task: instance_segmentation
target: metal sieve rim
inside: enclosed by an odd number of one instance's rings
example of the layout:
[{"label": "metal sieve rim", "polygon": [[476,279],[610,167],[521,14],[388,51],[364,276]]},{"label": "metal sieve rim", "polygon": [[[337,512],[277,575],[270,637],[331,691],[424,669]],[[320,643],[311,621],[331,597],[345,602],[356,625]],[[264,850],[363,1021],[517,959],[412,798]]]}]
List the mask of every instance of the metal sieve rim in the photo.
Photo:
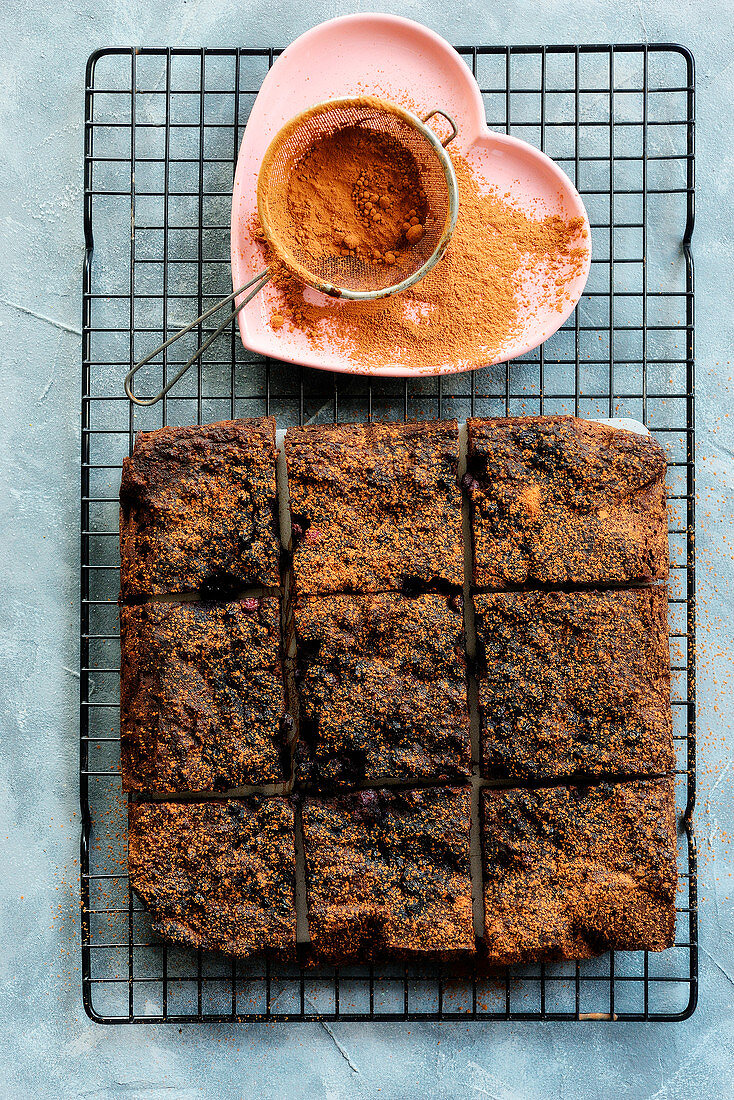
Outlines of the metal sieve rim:
[{"label": "metal sieve rim", "polygon": [[[290,271],[307,284],[330,297],[359,301],[372,301],[405,291],[422,279],[438,262],[445,253],[456,225],[458,214],[458,187],[454,167],[440,139],[426,122],[409,110],[375,96],[362,95],[335,98],[317,103],[292,118],[278,131],[269,144],[258,171],[257,194],[258,217],[263,234],[272,251]],[[270,227],[266,180],[273,160],[282,142],[313,115],[335,107],[362,106],[367,105],[397,115],[419,132],[432,147],[440,162],[447,185],[448,201],[446,222],[434,251],[412,274],[398,283],[377,290],[361,291],[340,287],[318,278],[295,259],[282,260],[282,249]],[[434,109],[426,116],[426,120],[436,114],[441,114],[452,123],[454,131],[446,144],[456,135],[456,126],[452,119],[442,111]]]}]

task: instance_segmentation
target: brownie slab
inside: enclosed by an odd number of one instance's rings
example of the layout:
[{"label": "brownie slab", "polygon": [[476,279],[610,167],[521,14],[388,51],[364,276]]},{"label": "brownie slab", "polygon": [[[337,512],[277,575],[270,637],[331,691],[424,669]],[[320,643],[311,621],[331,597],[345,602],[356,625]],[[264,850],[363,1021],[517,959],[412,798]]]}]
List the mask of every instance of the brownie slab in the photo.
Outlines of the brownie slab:
[{"label": "brownie slab", "polygon": [[355,785],[388,777],[403,779],[453,778],[470,774],[471,755],[461,601],[458,597],[430,594],[407,598],[395,592],[362,596],[300,597],[295,606],[300,727],[297,755],[300,776],[322,787],[342,783]]},{"label": "brownie slab", "polygon": [[673,783],[670,778],[590,787],[560,787],[532,790],[496,790],[483,793],[483,843],[485,910],[485,946],[489,963],[496,966],[547,960],[586,959],[611,950],[661,950],[673,944],[677,882],[675,817]]},{"label": "brownie slab", "polygon": [[463,559],[461,523],[461,498],[457,482],[458,446],[457,421],[445,421],[373,424],[317,425],[288,429],[285,442],[293,532],[295,585],[300,593],[389,590],[440,583],[460,587],[463,582]]},{"label": "brownie slab", "polygon": [[333,800],[306,800],[302,810],[305,854],[309,931],[316,959],[338,962],[381,958],[452,957],[475,951],[470,873],[470,789],[429,788],[404,792],[366,791]]},{"label": "brownie slab", "polygon": [[474,597],[478,649],[477,672],[478,676],[483,775],[489,779],[528,781],[583,775],[643,775],[668,773],[674,766],[670,688],[670,657],[667,622],[667,589],[663,587],[621,590],[562,592],[533,591],[481,594]]},{"label": "brownie slab", "polygon": [[279,646],[279,599],[265,597],[221,604],[190,602],[180,604],[159,602],[121,608],[121,748],[123,789],[155,792],[220,791],[244,785],[260,785],[282,781],[290,777],[290,757],[287,743],[290,718],[286,716]]},{"label": "brownie slab", "polygon": [[625,583],[667,577],[669,563],[665,479],[666,462],[663,450],[652,437],[568,416],[468,420],[468,470],[463,482],[471,503],[473,547],[473,584],[478,587],[501,588],[529,583],[565,584]]},{"label": "brownie slab", "polygon": [[170,427],[137,435],[133,455],[124,460],[120,494],[121,591],[123,599],[200,590],[201,596],[228,596],[249,585],[278,585],[280,546],[277,521],[275,420],[267,418],[223,422],[200,427]]},{"label": "brownie slab", "polygon": [[283,799],[241,801],[135,804],[130,807],[128,864],[131,885],[152,915],[154,929],[168,940],[202,949],[220,951],[242,958],[266,952],[285,957],[293,956],[296,944],[294,819],[292,806]]}]

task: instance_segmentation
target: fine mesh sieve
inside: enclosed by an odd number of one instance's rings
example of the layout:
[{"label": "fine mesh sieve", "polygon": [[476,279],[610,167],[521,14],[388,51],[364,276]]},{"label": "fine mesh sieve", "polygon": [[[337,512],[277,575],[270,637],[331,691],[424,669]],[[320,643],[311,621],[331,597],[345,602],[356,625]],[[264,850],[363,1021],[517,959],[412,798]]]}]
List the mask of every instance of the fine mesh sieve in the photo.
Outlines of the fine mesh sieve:
[{"label": "fine mesh sieve", "polygon": [[[275,136],[267,150],[258,175],[257,198],[260,223],[273,258],[306,283],[329,296],[366,302],[402,292],[421,280],[445,252],[458,218],[458,188],[453,165],[444,148],[457,136],[457,127],[451,116],[436,108],[421,119],[403,108],[371,96],[335,99],[313,106],[290,120]],[[354,250],[343,256],[338,250],[322,252],[316,259],[307,251],[302,228],[289,205],[289,181],[316,145],[349,128],[355,128],[369,140],[394,151],[417,174],[420,184],[422,238],[410,245],[403,235],[389,248],[391,263]],[[273,276],[268,267],[177,332],[138,363],[126,375],[123,386],[131,402],[148,407],[161,399]],[[155,397],[143,398],[133,394],[132,379],[138,370],[186,334],[245,292],[249,292]],[[436,115],[446,120],[452,132],[442,141],[426,123]]]},{"label": "fine mesh sieve", "polygon": [[[258,212],[263,232],[274,255],[301,280],[332,296],[366,300],[393,294],[416,283],[441,257],[453,233],[458,211],[458,193],[454,169],[444,147],[456,135],[455,123],[440,111],[434,111],[423,120],[399,107],[375,97],[342,98],[317,105],[295,117],[279,131],[268,148],[258,176]],[[376,262],[364,253],[340,255],[337,247],[314,257],[291,206],[289,185],[295,173],[308,164],[309,154],[324,141],[352,130],[364,135],[367,155],[373,142],[375,153],[385,151],[417,172],[422,192],[423,238],[410,246],[403,237],[387,247],[395,263]],[[453,131],[443,145],[425,122],[438,113],[447,118]]]}]

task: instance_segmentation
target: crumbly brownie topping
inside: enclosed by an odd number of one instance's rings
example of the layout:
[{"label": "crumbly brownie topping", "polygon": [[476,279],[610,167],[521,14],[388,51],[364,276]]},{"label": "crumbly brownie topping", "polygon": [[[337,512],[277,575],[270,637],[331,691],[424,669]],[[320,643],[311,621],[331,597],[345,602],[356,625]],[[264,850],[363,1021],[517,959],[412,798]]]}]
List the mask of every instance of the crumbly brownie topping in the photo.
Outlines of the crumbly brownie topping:
[{"label": "crumbly brownie topping", "polygon": [[295,583],[300,593],[397,590],[439,584],[459,586],[463,583],[463,560],[460,493],[457,485],[458,431],[456,420],[419,423],[317,425],[288,429],[285,442],[293,532]]},{"label": "crumbly brownie topping", "polygon": [[168,939],[196,948],[221,951],[242,958],[265,952],[288,957],[296,952],[294,822],[292,806],[282,799],[240,801],[135,804],[130,807],[129,838],[130,884],[153,916],[154,928]]},{"label": "crumbly brownie topping", "polygon": [[483,774],[490,779],[529,781],[583,774],[662,774],[674,768],[670,690],[670,660],[667,621],[667,589],[655,588],[564,593],[535,591],[475,595]]},{"label": "crumbly brownie topping", "polygon": [[649,436],[638,435],[607,425],[566,416],[468,420],[469,454],[464,486],[472,505],[473,581],[476,586],[495,588],[532,583],[548,584],[625,583],[667,577],[668,547],[665,480],[666,459],[661,447]]},{"label": "crumbly brownie topping", "polygon": [[454,598],[433,594],[407,598],[395,593],[378,595],[301,598],[295,608],[301,729],[298,753],[300,775],[317,785],[358,784],[393,777],[402,779],[453,778],[469,774],[471,755],[467,702],[462,611]]},{"label": "crumbly brownie topping", "polygon": [[469,833],[471,792],[467,789],[429,789],[402,792],[366,791],[332,801],[306,800],[302,810],[306,865],[309,929],[315,957],[325,960],[365,960],[382,957],[407,958],[418,956],[453,957],[475,950],[472,916]]},{"label": "crumbly brownie topping", "polygon": [[276,492],[275,420],[270,419],[227,421],[211,425],[162,429],[137,435],[132,457],[124,460],[120,496],[121,589],[123,598],[200,590],[202,597],[228,597],[241,588],[255,584],[275,586],[279,583],[279,543]]},{"label": "crumbly brownie topping", "polygon": [[200,603],[157,603],[121,608],[121,717],[123,789],[169,792],[225,790],[243,785],[260,785],[281,781],[290,775],[289,737],[283,726],[285,707],[279,650],[279,599],[265,597],[224,604]]},{"label": "crumbly brownie topping", "polygon": [[662,950],[673,943],[675,922],[674,902],[677,884],[674,795],[672,778],[608,785],[488,791],[483,794],[483,831],[485,890],[485,947],[490,964],[502,965],[554,959],[585,959],[610,950]]}]

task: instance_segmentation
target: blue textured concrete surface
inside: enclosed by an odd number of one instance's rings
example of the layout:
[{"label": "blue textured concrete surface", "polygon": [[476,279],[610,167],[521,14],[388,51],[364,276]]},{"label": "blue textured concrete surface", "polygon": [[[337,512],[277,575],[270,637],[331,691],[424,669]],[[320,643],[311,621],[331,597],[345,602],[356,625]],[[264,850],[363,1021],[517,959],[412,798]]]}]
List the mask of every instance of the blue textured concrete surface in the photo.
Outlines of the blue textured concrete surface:
[{"label": "blue textured concrete surface", "polygon": [[679,1024],[366,1024],[97,1026],[85,1017],[80,996],[78,934],[78,529],[83,69],[90,50],[109,44],[245,45],[284,44],[321,19],[361,8],[333,0],[259,5],[249,0],[56,0],[0,0],[3,33],[2,136],[0,363],[3,405],[0,453],[3,582],[0,603],[0,782],[2,786],[2,983],[0,1097],[265,1098],[367,1097],[516,1100],[630,1097],[653,1100],[717,1100],[734,1095],[734,934],[729,837],[732,827],[730,628],[734,574],[730,496],[734,448],[731,366],[732,24],[729,5],[673,0],[551,0],[543,5],[511,0],[501,4],[450,9],[435,0],[384,8],[421,20],[457,43],[680,41],[694,50],[698,66],[697,347],[699,674],[699,792],[696,822],[700,845],[701,941],[699,1010]]}]

